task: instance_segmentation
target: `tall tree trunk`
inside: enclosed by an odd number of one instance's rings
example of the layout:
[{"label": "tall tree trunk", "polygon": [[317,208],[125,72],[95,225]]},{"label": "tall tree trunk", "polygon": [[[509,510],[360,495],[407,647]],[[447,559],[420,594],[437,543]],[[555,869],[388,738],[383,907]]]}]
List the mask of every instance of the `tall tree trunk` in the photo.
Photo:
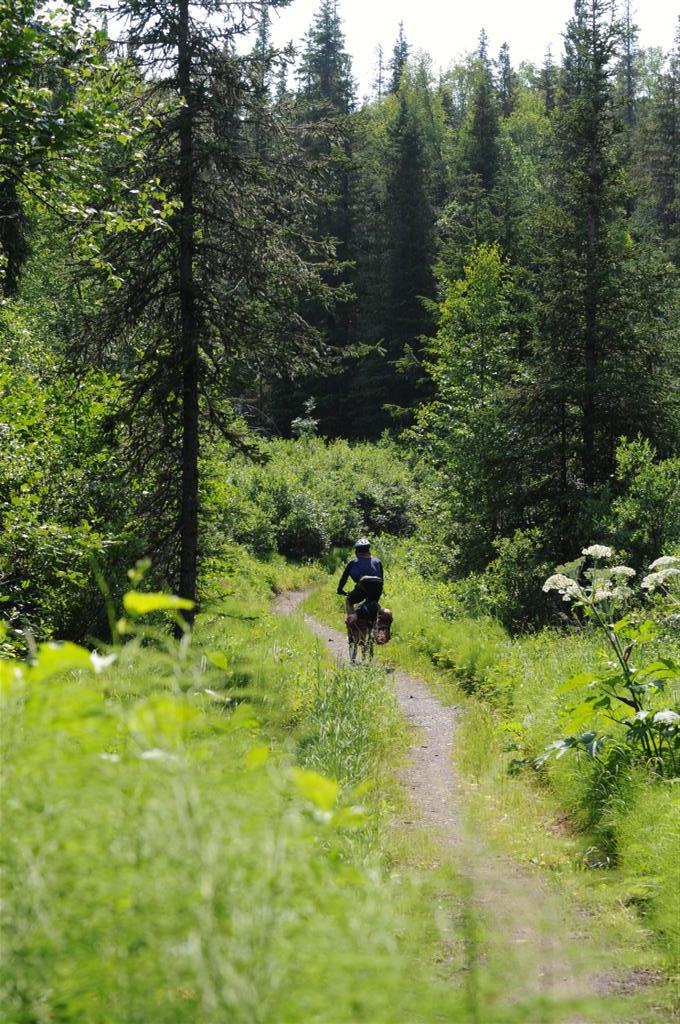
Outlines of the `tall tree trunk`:
[{"label": "tall tree trunk", "polygon": [[[180,523],[180,566],[179,595],[193,601],[196,597],[198,534],[198,480],[199,424],[198,381],[199,348],[198,343],[199,325],[196,303],[194,272],[194,178],[193,155],[194,101],[192,83],[192,62],[189,19],[189,0],[178,0],[178,85],[184,104],[179,115],[180,173],[180,194],[182,205],[179,236],[178,269],[181,328],[180,341],[180,360],[182,400],[182,469]],[[194,615],[186,615],[190,623]]]}]

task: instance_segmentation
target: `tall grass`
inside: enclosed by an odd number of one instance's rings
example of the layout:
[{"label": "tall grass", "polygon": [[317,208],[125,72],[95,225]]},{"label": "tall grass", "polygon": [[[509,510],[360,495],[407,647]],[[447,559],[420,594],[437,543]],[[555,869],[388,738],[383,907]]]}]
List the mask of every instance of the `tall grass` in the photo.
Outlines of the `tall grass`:
[{"label": "tall grass", "polygon": [[281,620],[268,614],[268,588],[258,586],[258,571],[243,562],[244,596],[226,595],[198,624],[203,646],[193,654],[181,648],[161,650],[134,641],[119,651],[118,662],[98,676],[78,671],[23,682],[6,671],[2,705],[3,801],[0,858],[3,913],[0,988],[3,1024],[103,1024],[289,1022],[431,1020],[456,1011],[458,993],[438,983],[428,963],[419,963],[406,939],[409,895],[385,869],[369,784],[378,789],[391,742],[380,727],[396,716],[381,673],[335,671],[299,619]]},{"label": "tall grass", "polygon": [[[486,782],[487,808],[493,808],[491,827],[518,855],[532,858],[561,870],[610,868],[608,876],[620,902],[638,909],[656,934],[668,962],[677,965],[680,955],[680,862],[677,839],[680,832],[680,794],[678,787],[638,768],[624,758],[604,772],[598,762],[581,755],[564,756],[536,772],[532,762],[563,730],[568,707],[574,702],[574,693],[560,693],[562,684],[573,675],[593,670],[609,656],[598,634],[587,630],[560,631],[549,629],[511,639],[497,622],[487,618],[471,619],[464,615],[454,593],[440,582],[425,580],[410,568],[408,547],[387,539],[382,552],[386,566],[386,602],[395,612],[394,639],[384,657],[429,679],[443,699],[451,703],[468,702],[458,734],[456,759],[460,769],[474,782]],[[340,618],[331,580],[308,601],[308,609],[330,623]],[[563,843],[543,826],[556,819]],[[652,660],[665,653],[651,645],[646,656]]]}]

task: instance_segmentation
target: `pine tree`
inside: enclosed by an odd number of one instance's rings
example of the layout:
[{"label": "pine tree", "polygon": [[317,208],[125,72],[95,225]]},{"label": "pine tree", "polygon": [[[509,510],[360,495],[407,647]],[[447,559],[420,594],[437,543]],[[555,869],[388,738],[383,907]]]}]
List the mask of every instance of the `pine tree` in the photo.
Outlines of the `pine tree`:
[{"label": "pine tree", "polygon": [[390,93],[394,94],[398,93],[401,82],[404,69],[408,60],[410,49],[405,37],[403,20],[399,25],[399,32],[393,50],[392,57],[388,65],[391,75],[389,90]]},{"label": "pine tree", "polygon": [[674,48],[670,53],[651,102],[643,145],[646,152],[643,159],[651,186],[657,231],[663,242],[668,256],[676,266],[680,267],[680,18]]},{"label": "pine tree", "polygon": [[[434,215],[428,196],[423,149],[419,131],[404,95],[400,93],[398,113],[390,129],[389,145],[390,159],[387,191],[389,196],[386,269],[387,291],[386,336],[387,361],[393,368],[408,350],[417,356],[421,349],[421,337],[430,327],[430,319],[422,300],[434,297],[434,282],[431,268],[434,254]],[[394,407],[412,408],[415,400],[414,390],[418,375],[416,367],[412,362],[410,373],[394,374],[394,369],[387,371],[389,403]]]},{"label": "pine tree", "polygon": [[488,47],[486,34],[482,31],[479,43],[470,113],[461,135],[461,157],[465,173],[474,175],[483,189],[488,192],[492,189],[498,168],[499,160],[499,113],[491,66],[488,56]]},{"label": "pine tree", "polygon": [[468,252],[477,243],[497,241],[502,235],[496,191],[501,167],[500,123],[499,102],[489,59],[486,34],[482,31],[477,51],[466,72],[465,81],[466,98],[463,119],[455,141],[451,198],[441,219],[439,268],[445,277],[454,280],[462,274]]},{"label": "pine tree", "polygon": [[508,43],[503,43],[496,62],[497,76],[497,84],[502,116],[508,118],[515,107],[517,83],[517,76],[512,67]]},{"label": "pine tree", "polygon": [[[657,261],[636,245],[625,230],[624,192],[614,135],[614,61],[619,35],[610,0],[576,0],[574,15],[567,27],[564,59],[555,115],[555,146],[550,174],[550,193],[537,240],[534,284],[538,300],[536,312],[539,330],[528,373],[533,382],[525,401],[527,471],[552,511],[557,546],[567,555],[577,541],[584,495],[592,495],[611,475],[618,436],[641,431],[664,447],[675,429],[663,409],[670,394],[668,340],[659,326],[667,314],[668,281]],[[635,401],[630,400],[631,381],[635,381]]]},{"label": "pine tree", "polygon": [[345,403],[346,387],[340,373],[351,340],[353,309],[351,302],[353,279],[352,265],[354,249],[353,232],[353,121],[351,115],[355,106],[355,86],[336,0],[321,0],[320,7],[306,36],[300,67],[297,72],[299,87],[296,100],[299,121],[318,124],[319,130],[308,148],[308,159],[323,168],[326,192],[312,214],[315,238],[333,248],[337,262],[323,258],[325,280],[344,288],[344,301],[333,307],[311,303],[301,311],[305,319],[322,331],[328,344],[325,375],[284,382],[285,394],[281,394],[280,427],[285,430],[311,394],[316,398],[322,432],[329,434],[341,432],[346,421]]},{"label": "pine tree", "polygon": [[385,90],[385,72],[384,51],[382,45],[378,45],[376,53],[376,75],[373,86],[375,95],[378,101],[382,100]]},{"label": "pine tree", "polygon": [[117,15],[129,27],[128,45],[147,72],[145,97],[151,117],[145,142],[150,168],[174,202],[175,212],[165,231],[140,237],[134,245],[110,235],[105,254],[118,273],[118,289],[108,296],[81,343],[88,357],[121,372],[125,386],[125,404],[113,428],[126,434],[130,462],[156,482],[141,511],[149,521],[156,561],[182,597],[195,601],[199,544],[199,460],[202,439],[213,430],[233,437],[235,409],[245,413],[251,385],[264,373],[263,364],[287,362],[293,369],[305,362],[306,328],[292,316],[300,293],[314,294],[318,277],[307,261],[316,251],[303,223],[312,197],[296,169],[303,159],[295,135],[279,120],[259,154],[253,139],[253,124],[263,132],[266,97],[249,87],[262,70],[259,58],[236,53],[236,37],[250,28],[266,4],[224,2],[218,13],[212,0],[200,10],[188,0],[175,0],[164,8],[166,17],[159,23],[154,0],[122,0]]},{"label": "pine tree", "polygon": [[297,75],[300,95],[304,102],[306,114],[313,119],[330,116],[347,115],[355,108],[355,86],[352,76],[351,59],[345,48],[345,41],[336,0],[321,0],[321,5],[305,38],[301,63]]},{"label": "pine tree", "polygon": [[558,77],[557,70],[553,60],[551,48],[548,46],[540,74],[540,88],[544,98],[545,111],[549,114],[554,110],[555,104]]},{"label": "pine tree", "polygon": [[623,122],[630,134],[636,121],[637,107],[636,103],[637,97],[638,72],[637,65],[639,52],[638,47],[639,27],[634,23],[631,0],[625,0],[625,7],[622,24],[622,39],[621,52],[617,70],[617,83]]}]

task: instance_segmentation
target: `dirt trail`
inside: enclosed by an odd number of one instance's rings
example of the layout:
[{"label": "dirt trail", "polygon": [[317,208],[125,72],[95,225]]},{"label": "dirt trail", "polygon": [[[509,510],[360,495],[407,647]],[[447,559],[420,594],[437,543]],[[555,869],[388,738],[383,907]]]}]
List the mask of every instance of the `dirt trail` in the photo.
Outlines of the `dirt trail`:
[{"label": "dirt trail", "polygon": [[[567,1008],[570,1001],[605,995],[619,986],[603,983],[603,974],[594,972],[603,952],[593,949],[587,934],[587,921],[581,920],[565,900],[538,875],[510,858],[498,855],[485,844],[469,815],[463,816],[461,780],[456,777],[451,757],[460,709],[447,707],[431,694],[424,682],[400,671],[391,672],[398,704],[415,731],[409,766],[401,773],[411,799],[413,821],[399,826],[424,828],[437,838],[443,855],[453,861],[484,924],[480,958],[488,968],[489,984],[501,994],[501,1005],[509,1006],[545,1000],[545,1014],[527,1006],[526,1022],[548,1020],[565,1024],[597,1024],[607,1016]],[[306,624],[324,643],[341,664],[348,661],[346,636],[305,615]],[[274,608],[280,614],[294,614],[309,592],[290,592],[279,597]],[[565,1008],[556,1012],[554,1004],[563,1002]]]}]

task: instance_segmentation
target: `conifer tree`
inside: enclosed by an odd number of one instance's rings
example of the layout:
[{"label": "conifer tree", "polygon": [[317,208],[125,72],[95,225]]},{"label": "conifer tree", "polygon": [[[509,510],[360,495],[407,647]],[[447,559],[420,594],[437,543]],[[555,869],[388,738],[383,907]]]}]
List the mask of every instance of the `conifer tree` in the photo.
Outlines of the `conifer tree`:
[{"label": "conifer tree", "polygon": [[391,73],[389,91],[394,94],[398,93],[401,82],[404,69],[408,60],[410,49],[405,37],[403,20],[399,25],[398,35],[393,50],[393,54],[388,66]]},{"label": "conifer tree", "polygon": [[553,111],[555,104],[558,74],[553,60],[551,48],[548,46],[540,74],[540,88],[544,98],[545,111],[549,114]]},{"label": "conifer tree", "polygon": [[455,141],[452,192],[451,198],[442,220],[440,255],[440,269],[448,279],[456,279],[463,271],[466,256],[472,246],[479,243],[496,241],[501,235],[495,191],[501,164],[500,127],[499,102],[489,58],[486,33],[482,30],[477,51],[467,74],[467,89],[469,93],[462,122]]},{"label": "conifer tree", "polygon": [[[341,432],[346,418],[344,407],[346,388],[340,375],[351,339],[353,310],[351,302],[353,279],[352,264],[354,252],[353,229],[353,141],[354,127],[351,115],[355,107],[355,85],[352,75],[351,58],[347,52],[337,0],[322,0],[306,37],[298,72],[297,115],[301,123],[310,122],[320,127],[308,148],[308,157],[321,168],[325,182],[324,193],[312,214],[315,236],[320,243],[326,241],[326,254],[320,261],[326,281],[341,286],[344,300],[333,306],[311,304],[302,311],[305,318],[322,331],[328,344],[325,374],[284,383],[285,393],[280,396],[280,425],[283,430],[300,411],[310,395],[315,396],[322,431],[328,433]],[[329,245],[333,250],[335,261],[329,259]]]},{"label": "conifer tree", "polygon": [[499,113],[490,60],[488,56],[488,46],[485,31],[480,36],[473,94],[468,122],[463,130],[461,142],[461,156],[466,172],[476,177],[484,191],[489,192],[494,184],[499,162]]},{"label": "conifer tree", "polygon": [[[550,199],[543,213],[536,254],[535,281],[539,335],[533,353],[531,398],[526,403],[526,451],[534,450],[534,480],[543,480],[544,497],[552,500],[557,541],[567,554],[577,540],[580,493],[592,494],[611,475],[618,436],[641,431],[664,447],[675,429],[662,408],[670,394],[668,340],[657,325],[667,314],[668,282],[657,262],[636,246],[625,230],[625,212],[619,156],[614,141],[614,61],[619,35],[610,0],[577,0],[565,37],[565,54],[555,116],[555,149],[550,172]],[[627,381],[635,381],[635,401],[631,401]]]},{"label": "conifer tree", "polygon": [[680,17],[674,47],[669,55],[650,104],[645,136],[642,143],[644,152],[643,159],[651,186],[657,232],[663,241],[666,252],[675,265],[680,267]]},{"label": "conifer tree", "polygon": [[620,51],[620,56],[617,69],[617,82],[622,118],[628,132],[632,130],[636,120],[637,106],[637,90],[638,68],[637,70],[639,28],[634,22],[631,0],[626,0],[622,23],[622,37]]},{"label": "conifer tree", "polygon": [[382,44],[377,47],[376,54],[376,74],[373,87],[376,97],[378,101],[382,100],[385,90],[385,67],[384,52]]},{"label": "conifer tree", "polygon": [[348,115],[355,106],[355,86],[352,76],[351,59],[345,48],[345,41],[338,9],[337,0],[321,0],[320,7],[306,36],[300,66],[298,71],[299,93],[304,102],[306,115],[314,119],[330,116]]},{"label": "conifer tree", "polygon": [[256,146],[253,128],[263,131],[267,94],[250,88],[253,78],[261,78],[261,57],[236,53],[235,38],[253,28],[266,6],[281,6],[286,0],[194,4],[181,0],[166,4],[160,21],[154,0],[120,0],[116,20],[127,27],[126,45],[146,72],[146,101],[152,117],[145,140],[148,165],[174,203],[175,212],[165,231],[124,244],[112,233],[105,252],[118,273],[118,288],[107,297],[81,344],[88,357],[122,373],[127,401],[115,426],[127,434],[129,459],[156,482],[141,513],[148,518],[156,562],[182,597],[195,601],[199,545],[201,439],[213,429],[233,437],[235,408],[245,412],[249,386],[267,362],[286,360],[294,366],[309,335],[302,320],[291,320],[299,290],[313,295],[317,276],[306,261],[314,249],[303,225],[310,189],[295,169],[302,161],[296,137],[279,120],[268,144]]},{"label": "conifer tree", "polygon": [[512,67],[508,43],[503,43],[496,62],[497,76],[497,85],[500,101],[501,112],[504,118],[509,117],[515,107],[517,83],[517,76]]},{"label": "conifer tree", "polygon": [[[402,358],[406,348],[417,355],[421,348],[420,336],[430,327],[430,319],[422,300],[434,297],[434,284],[432,272],[434,216],[428,196],[422,143],[418,128],[404,94],[400,92],[398,112],[390,131],[389,145],[390,165],[387,179],[389,196],[386,263],[387,285],[386,345],[388,362],[395,364]],[[413,407],[415,399],[414,388],[417,377],[412,363],[411,373],[394,374],[394,370],[388,372],[390,404],[395,407]]]}]

